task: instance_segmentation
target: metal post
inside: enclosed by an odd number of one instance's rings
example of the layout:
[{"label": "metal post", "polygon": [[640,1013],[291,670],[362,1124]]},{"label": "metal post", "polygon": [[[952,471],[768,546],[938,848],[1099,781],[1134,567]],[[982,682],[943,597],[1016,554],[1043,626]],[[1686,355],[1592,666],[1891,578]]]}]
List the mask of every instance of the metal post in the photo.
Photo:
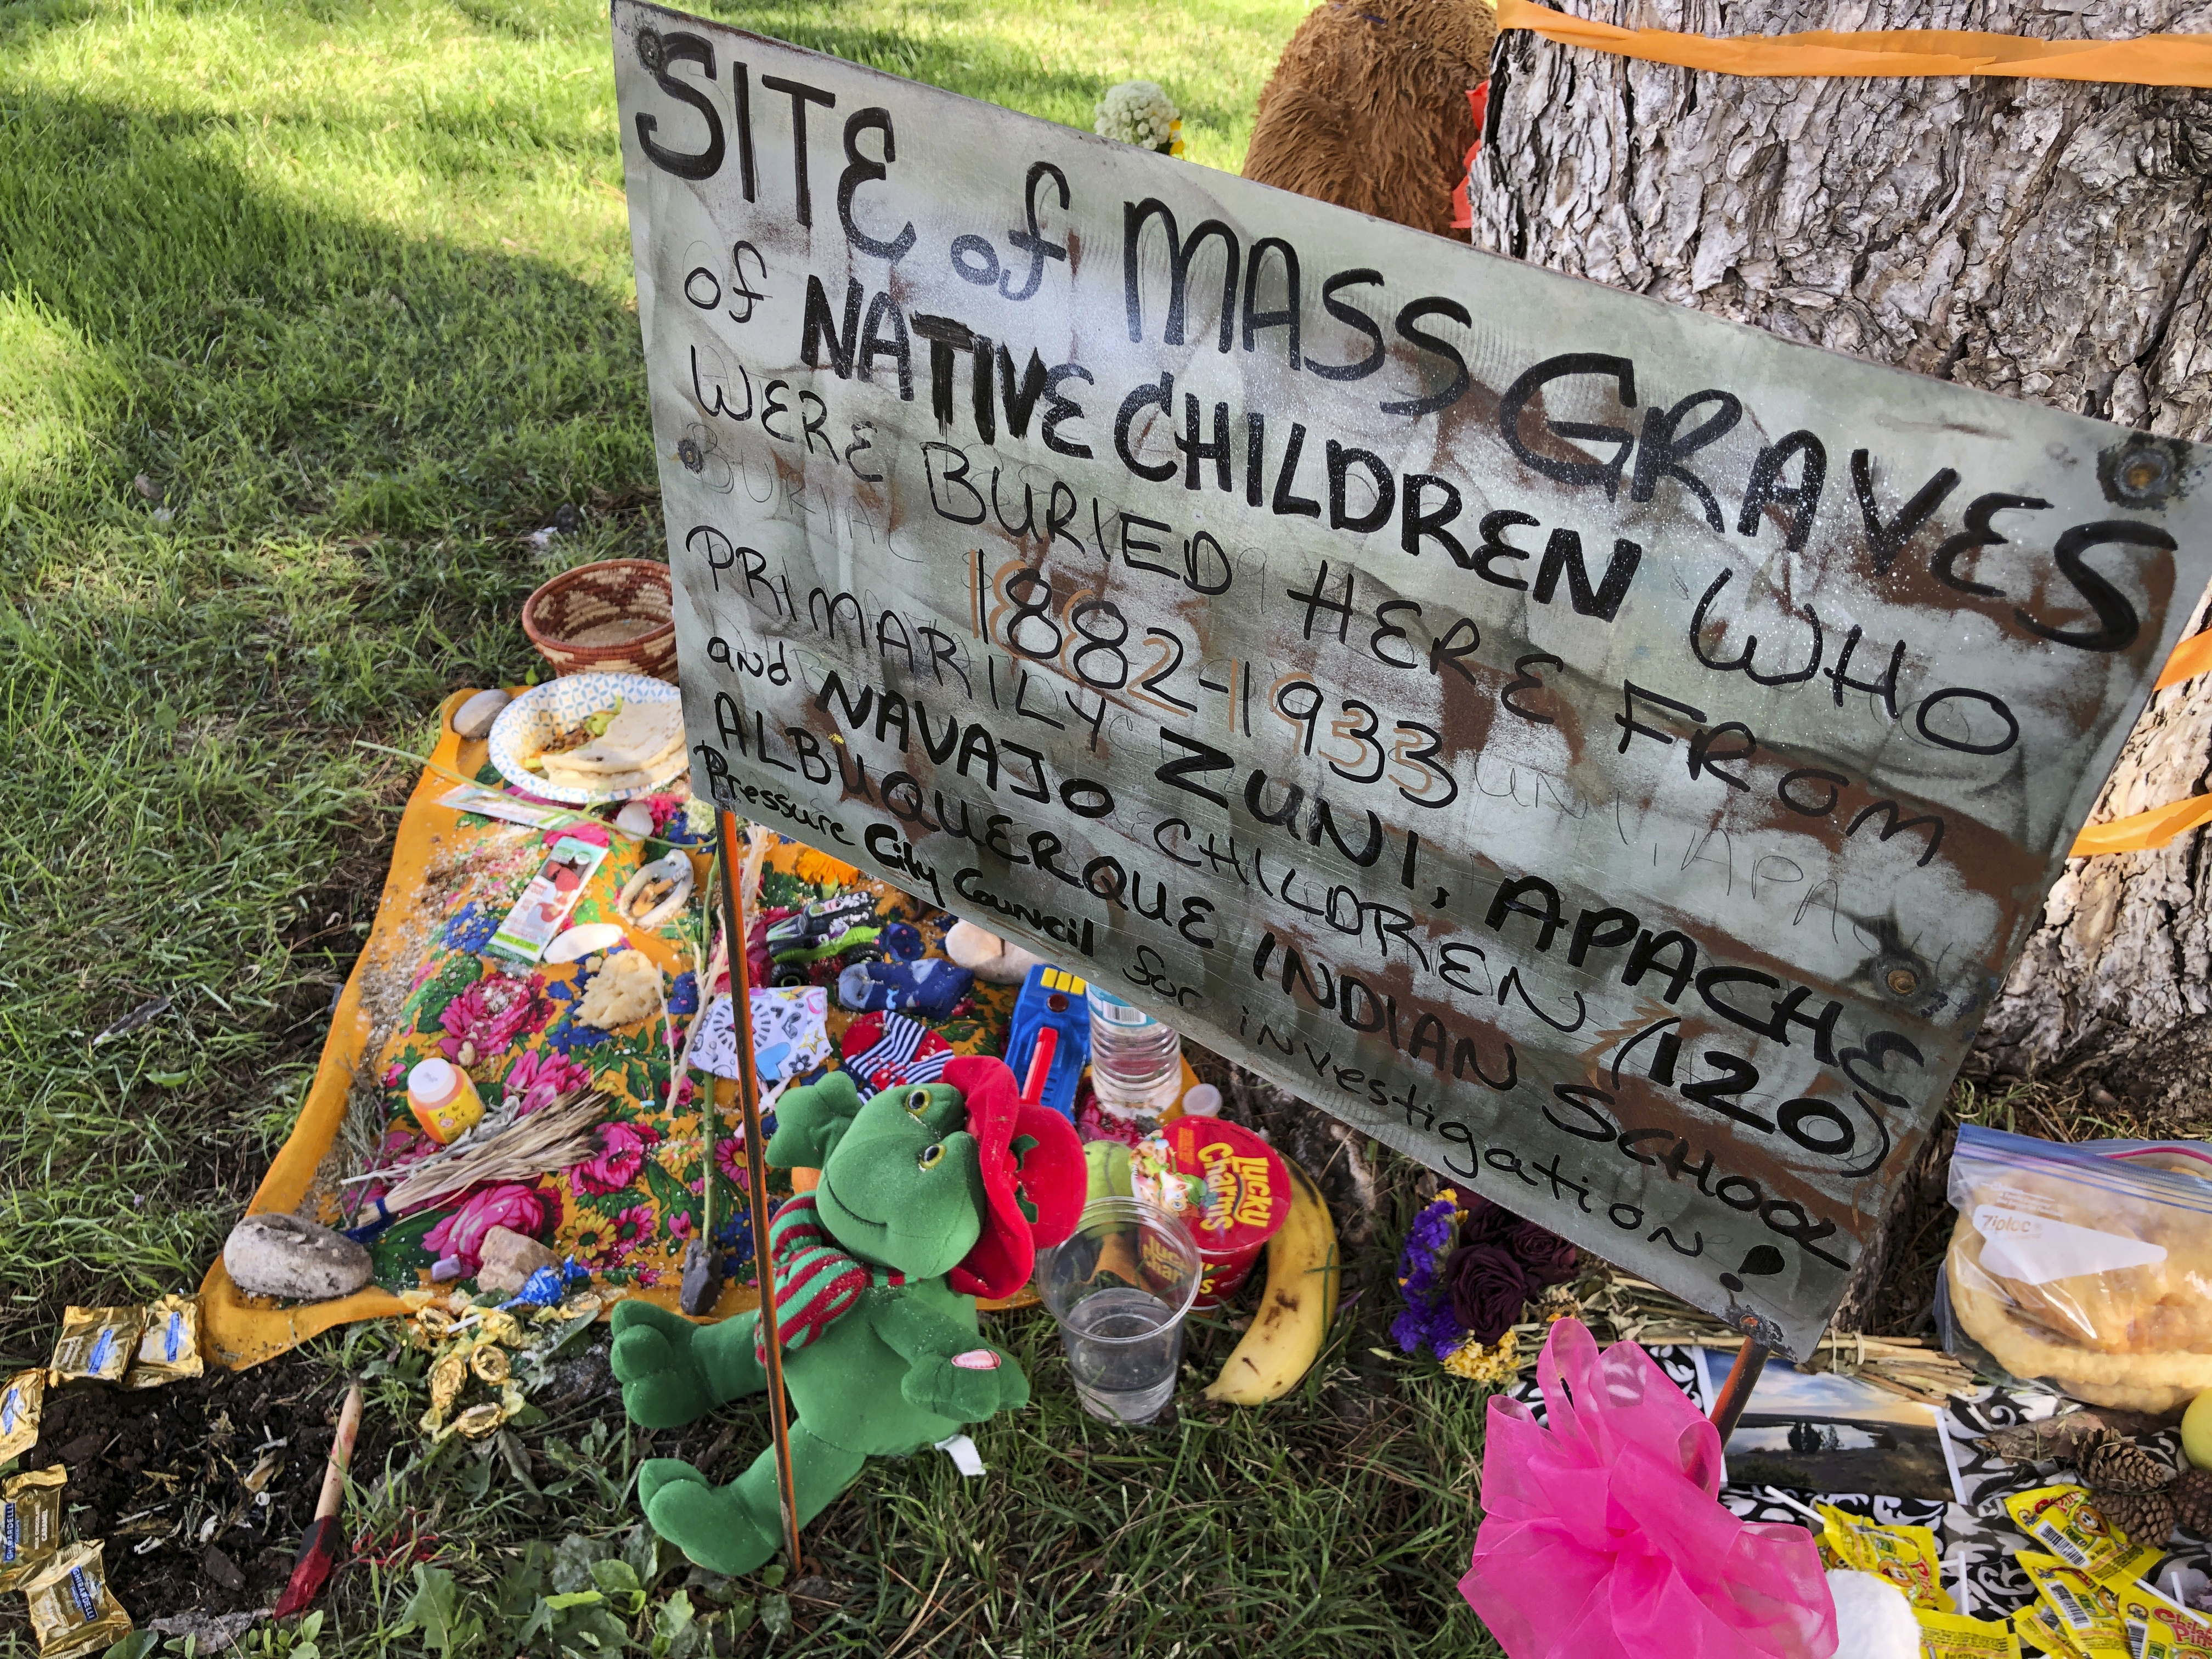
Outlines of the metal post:
[{"label": "metal post", "polygon": [[756,1269],[760,1288],[759,1322],[766,1355],[767,1395],[777,1468],[778,1487],[791,1573],[794,1578],[802,1573],[799,1519],[783,1376],[782,1354],[769,1249],[769,1222],[759,1086],[751,1036],[746,923],[734,852],[738,825],[733,813],[725,809],[719,812],[719,843],[726,953],[728,957],[753,1227]]},{"label": "metal post", "polygon": [[1723,1448],[1743,1413],[1771,1351],[1748,1338],[1738,1352],[1729,1375],[1721,1387],[1711,1419],[1717,1431]]}]

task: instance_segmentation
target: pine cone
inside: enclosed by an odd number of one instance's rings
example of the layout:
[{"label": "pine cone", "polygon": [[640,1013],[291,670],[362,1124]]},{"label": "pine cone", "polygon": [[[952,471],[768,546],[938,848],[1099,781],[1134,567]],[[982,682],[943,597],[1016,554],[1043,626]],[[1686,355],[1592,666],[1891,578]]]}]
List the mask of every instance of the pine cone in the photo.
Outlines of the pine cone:
[{"label": "pine cone", "polygon": [[2191,1469],[2181,1474],[2166,1491],[2175,1500],[2179,1522],[2184,1529],[2201,1538],[2212,1539],[2212,1469]]},{"label": "pine cone", "polygon": [[2130,1546],[2162,1546],[2174,1529],[2178,1510],[2170,1486],[2146,1492],[2130,1492],[2091,1488],[2091,1500],[2107,1523],[2124,1535]]},{"label": "pine cone", "polygon": [[2076,1449],[2075,1463],[2087,1486],[2100,1493],[2149,1493],[2165,1486],[2174,1479],[2174,1472],[2130,1439],[2107,1430],[2087,1437]]}]

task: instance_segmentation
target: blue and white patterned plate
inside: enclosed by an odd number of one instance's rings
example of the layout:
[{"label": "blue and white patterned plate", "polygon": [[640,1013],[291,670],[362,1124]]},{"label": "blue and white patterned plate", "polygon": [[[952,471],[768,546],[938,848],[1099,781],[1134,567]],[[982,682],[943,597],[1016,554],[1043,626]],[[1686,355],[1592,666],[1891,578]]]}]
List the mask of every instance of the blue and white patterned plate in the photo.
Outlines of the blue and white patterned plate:
[{"label": "blue and white patterned plate", "polygon": [[537,753],[551,736],[572,728],[591,714],[615,708],[618,702],[676,702],[680,697],[678,687],[650,677],[629,674],[594,673],[562,677],[528,690],[501,710],[489,737],[489,759],[506,781],[532,796],[575,805],[627,801],[654,793],[683,773],[689,763],[686,752],[680,746],[647,785],[625,790],[592,792],[557,786],[522,765],[521,756]]}]

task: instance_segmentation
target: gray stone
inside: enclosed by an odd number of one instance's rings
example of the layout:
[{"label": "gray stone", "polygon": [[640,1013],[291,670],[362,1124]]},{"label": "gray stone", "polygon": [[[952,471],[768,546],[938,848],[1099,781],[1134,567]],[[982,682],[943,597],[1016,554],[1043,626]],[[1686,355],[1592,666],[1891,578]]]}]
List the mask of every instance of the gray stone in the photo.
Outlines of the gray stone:
[{"label": "gray stone", "polygon": [[225,1268],[234,1285],[244,1293],[303,1301],[319,1301],[345,1295],[366,1286],[372,1276],[372,1261],[367,1249],[332,1230],[286,1214],[267,1213],[247,1216],[235,1227],[226,1242],[223,1255]]},{"label": "gray stone", "polygon": [[506,691],[498,690],[487,690],[477,693],[464,702],[453,715],[453,723],[455,730],[464,739],[479,739],[488,736],[497,717],[513,699]]},{"label": "gray stone", "polygon": [[500,1225],[488,1230],[479,1250],[480,1265],[476,1281],[480,1290],[509,1297],[520,1291],[531,1273],[541,1267],[558,1265],[559,1256],[535,1239]]}]

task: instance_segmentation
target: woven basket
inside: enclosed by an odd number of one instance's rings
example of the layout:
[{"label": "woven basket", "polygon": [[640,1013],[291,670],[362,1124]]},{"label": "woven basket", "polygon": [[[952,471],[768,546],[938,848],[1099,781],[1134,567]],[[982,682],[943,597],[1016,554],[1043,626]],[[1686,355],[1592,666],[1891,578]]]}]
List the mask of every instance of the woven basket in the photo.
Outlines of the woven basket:
[{"label": "woven basket", "polygon": [[635,673],[675,682],[677,657],[669,570],[665,565],[647,560],[621,559],[584,564],[555,577],[531,594],[522,608],[522,624],[528,639],[561,676],[593,672]]}]

